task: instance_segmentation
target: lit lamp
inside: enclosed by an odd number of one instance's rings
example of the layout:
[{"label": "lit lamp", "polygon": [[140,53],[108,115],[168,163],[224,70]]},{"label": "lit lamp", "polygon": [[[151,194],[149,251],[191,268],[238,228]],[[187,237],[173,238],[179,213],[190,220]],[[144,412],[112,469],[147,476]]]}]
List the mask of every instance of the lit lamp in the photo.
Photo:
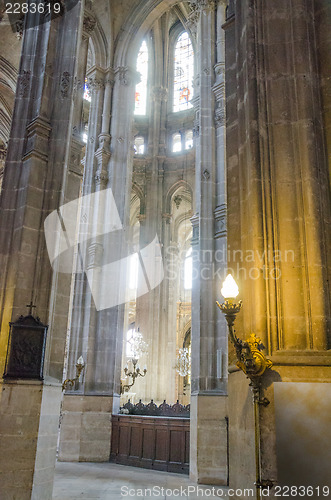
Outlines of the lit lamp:
[{"label": "lit lamp", "polygon": [[62,391],[63,391],[74,386],[75,382],[79,380],[81,374],[85,366],[84,358],[81,356],[77,359],[76,364],[76,377],[72,379],[67,379],[63,382],[62,387]]},{"label": "lit lamp", "polygon": [[225,300],[222,304],[216,302],[219,308],[225,316],[228,326],[230,340],[234,345],[236,351],[237,361],[237,365],[246,375],[250,380],[250,384],[253,392],[255,431],[255,447],[256,469],[256,477],[257,499],[261,499],[261,489],[272,487],[273,482],[269,480],[261,480],[260,443],[259,409],[260,405],[267,406],[270,400],[261,397],[261,378],[266,370],[272,368],[272,361],[266,358],[262,351],[264,347],[260,339],[253,333],[244,341],[240,339],[235,335],[234,324],[236,316],[239,313],[242,306],[242,300],[236,303],[235,300],[239,293],[238,287],[233,277],[229,273],[224,282],[221,292]]}]

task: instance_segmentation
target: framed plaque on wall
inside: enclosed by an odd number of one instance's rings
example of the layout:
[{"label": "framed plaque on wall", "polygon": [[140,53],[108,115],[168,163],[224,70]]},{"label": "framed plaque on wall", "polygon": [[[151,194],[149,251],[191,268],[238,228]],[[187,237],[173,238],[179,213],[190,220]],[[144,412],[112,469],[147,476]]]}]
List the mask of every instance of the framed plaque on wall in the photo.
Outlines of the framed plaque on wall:
[{"label": "framed plaque on wall", "polygon": [[48,325],[44,325],[39,318],[34,318],[31,314],[27,316],[22,316],[15,322],[10,322],[10,329],[5,369],[3,378],[19,378],[43,380],[43,374],[46,339]]}]

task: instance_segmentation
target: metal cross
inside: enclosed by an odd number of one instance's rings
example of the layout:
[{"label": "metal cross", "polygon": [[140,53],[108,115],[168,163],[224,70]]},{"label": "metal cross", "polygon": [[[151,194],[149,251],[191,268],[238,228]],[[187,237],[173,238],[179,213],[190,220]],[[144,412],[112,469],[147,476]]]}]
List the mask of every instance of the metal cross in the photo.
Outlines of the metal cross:
[{"label": "metal cross", "polygon": [[30,304],[29,304],[25,306],[29,308],[29,315],[32,315],[32,308],[36,308],[35,304],[34,306],[32,300],[32,298]]}]

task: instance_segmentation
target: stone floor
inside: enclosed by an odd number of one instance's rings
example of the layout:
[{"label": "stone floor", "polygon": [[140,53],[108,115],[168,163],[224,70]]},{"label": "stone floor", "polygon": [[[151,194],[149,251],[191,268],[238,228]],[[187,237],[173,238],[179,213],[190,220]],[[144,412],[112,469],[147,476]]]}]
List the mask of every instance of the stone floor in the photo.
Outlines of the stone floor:
[{"label": "stone floor", "polygon": [[161,500],[171,500],[181,498],[192,500],[207,498],[226,498],[227,487],[198,486],[183,475],[161,472],[106,463],[73,463],[57,462],[53,494],[53,500],[99,500],[144,499],[157,498]]}]

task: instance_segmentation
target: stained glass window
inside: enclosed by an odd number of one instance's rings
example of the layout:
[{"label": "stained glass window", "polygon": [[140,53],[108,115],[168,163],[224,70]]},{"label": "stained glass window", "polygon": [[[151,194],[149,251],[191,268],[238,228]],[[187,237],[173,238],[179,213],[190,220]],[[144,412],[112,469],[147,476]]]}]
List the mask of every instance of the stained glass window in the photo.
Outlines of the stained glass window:
[{"label": "stained glass window", "polygon": [[188,32],[183,32],[178,38],[175,48],[174,55],[174,78],[173,111],[176,112],[188,109],[192,107],[190,101],[193,96],[194,57],[193,48]]},{"label": "stained glass window", "polygon": [[84,99],[90,102],[91,102],[91,97],[87,82],[87,78],[85,78],[84,89],[84,96],[83,94]]},{"label": "stained glass window", "polygon": [[137,115],[146,115],[147,91],[148,69],[148,50],[147,45],[145,41],[143,41],[138,54],[137,60],[137,64],[136,69],[140,73],[141,77],[141,81],[136,85],[135,96],[135,109],[134,113]]}]

